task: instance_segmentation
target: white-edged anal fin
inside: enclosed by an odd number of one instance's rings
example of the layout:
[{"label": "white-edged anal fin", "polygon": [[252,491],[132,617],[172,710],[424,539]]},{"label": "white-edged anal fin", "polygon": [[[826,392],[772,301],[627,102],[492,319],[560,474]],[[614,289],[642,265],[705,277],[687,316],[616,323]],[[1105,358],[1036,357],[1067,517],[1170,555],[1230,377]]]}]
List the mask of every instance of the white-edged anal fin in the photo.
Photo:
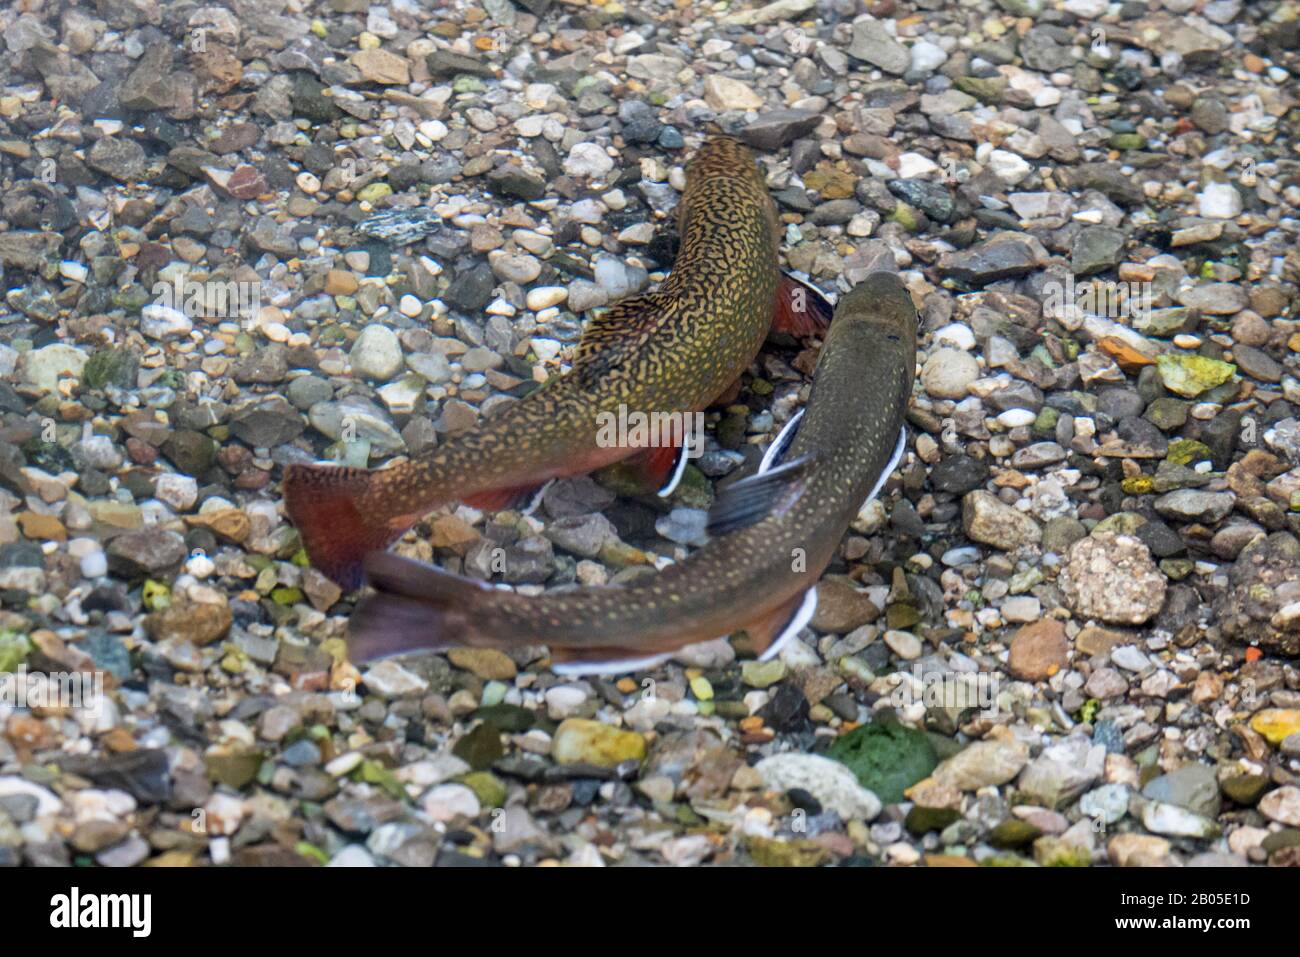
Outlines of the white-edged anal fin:
[{"label": "white-edged anal fin", "polygon": [[816,586],[795,595],[774,609],[736,629],[746,631],[749,648],[758,654],[761,662],[773,657],[808,624],[815,612],[818,603]]},{"label": "white-edged anal fin", "polygon": [[674,653],[638,655],[635,649],[623,648],[569,649],[556,647],[551,649],[551,670],[556,674],[570,677],[618,674],[651,669],[669,660]]}]

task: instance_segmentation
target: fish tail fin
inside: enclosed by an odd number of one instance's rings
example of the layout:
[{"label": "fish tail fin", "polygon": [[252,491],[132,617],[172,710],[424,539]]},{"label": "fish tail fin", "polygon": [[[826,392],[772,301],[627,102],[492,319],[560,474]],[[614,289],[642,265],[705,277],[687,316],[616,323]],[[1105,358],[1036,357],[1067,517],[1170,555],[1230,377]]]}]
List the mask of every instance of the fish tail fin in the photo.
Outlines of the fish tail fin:
[{"label": "fish tail fin", "polygon": [[493,589],[481,582],[449,573],[430,565],[388,552],[371,552],[364,560],[365,581],[376,590],[362,600],[351,617],[348,628],[349,658],[361,662],[419,651],[435,652],[462,645],[471,645],[477,630],[473,623],[483,619],[477,612]]},{"label": "fish tail fin", "polygon": [[372,494],[376,470],[322,465],[291,465],[285,469],[282,486],[286,512],[299,533],[309,558],[317,569],[345,589],[359,588],[362,577],[362,560],[367,553],[385,549],[404,533],[410,522],[388,514],[382,503]]}]

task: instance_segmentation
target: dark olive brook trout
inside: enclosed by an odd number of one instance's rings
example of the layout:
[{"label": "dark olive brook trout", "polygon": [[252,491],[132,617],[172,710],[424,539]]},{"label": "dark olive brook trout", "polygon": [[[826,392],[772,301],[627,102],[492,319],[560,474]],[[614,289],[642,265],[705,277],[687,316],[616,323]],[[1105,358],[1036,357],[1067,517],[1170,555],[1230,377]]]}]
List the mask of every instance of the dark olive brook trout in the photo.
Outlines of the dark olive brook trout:
[{"label": "dark olive brook trout", "polygon": [[723,490],[709,516],[709,542],[680,563],[625,585],[593,587],[527,597],[390,553],[374,553],[365,560],[366,576],[377,592],[364,598],[350,621],[349,653],[356,662],[419,650],[438,651],[457,646],[504,648],[540,644],[549,646],[554,670],[564,673],[610,673],[648,667],[664,661],[686,645],[745,630],[751,646],[768,658],[809,621],[816,607],[816,582],[832,559],[847,528],[865,502],[876,496],[903,454],[907,434],[903,424],[915,371],[917,315],[905,286],[894,273],[874,273],[841,299],[819,358],[807,407],[785,427],[765,456],[758,473]]},{"label": "dark olive brook trout", "polygon": [[677,213],[682,245],[670,275],[656,292],[624,299],[588,324],[569,371],[472,429],[448,438],[433,450],[387,468],[367,469],[320,465],[296,465],[286,468],[283,483],[286,510],[315,566],[345,588],[359,585],[363,556],[385,548],[436,507],[455,500],[486,509],[501,509],[552,478],[585,473],[636,454],[647,483],[667,494],[685,462],[679,447],[648,447],[601,441],[600,422],[622,410],[656,415],[700,412],[730,387],[754,358],[771,329],[804,336],[824,331],[831,309],[814,290],[780,273],[776,213],[753,154],[734,138],[716,137],[706,142],[687,165],[687,184]]}]

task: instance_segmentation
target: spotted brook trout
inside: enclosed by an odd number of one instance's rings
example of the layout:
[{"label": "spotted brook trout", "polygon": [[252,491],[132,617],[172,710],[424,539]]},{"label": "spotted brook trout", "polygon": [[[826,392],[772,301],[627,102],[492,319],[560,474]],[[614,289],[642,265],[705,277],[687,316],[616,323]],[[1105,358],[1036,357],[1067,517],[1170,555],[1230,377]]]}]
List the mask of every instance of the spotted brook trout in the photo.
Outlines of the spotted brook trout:
[{"label": "spotted brook trout", "polygon": [[387,547],[432,510],[453,500],[489,510],[504,508],[553,478],[582,474],[638,454],[636,466],[648,486],[668,495],[682,474],[690,437],[677,430],[674,441],[602,441],[600,423],[623,409],[654,416],[701,412],[735,382],[758,352],[770,330],[805,336],[823,332],[832,310],[818,292],[779,271],[776,212],[753,154],[736,139],[720,136],[706,141],[686,167],[687,184],[677,211],[681,246],[671,273],[655,292],[623,299],[587,324],[569,370],[470,430],[449,437],[433,449],[389,467],[372,469],[319,465],[291,465],[282,479],[286,510],[315,566],[338,584],[351,589],[360,584],[362,557]]},{"label": "spotted brook trout", "polygon": [[709,542],[680,563],[628,583],[525,596],[391,553],[374,553],[365,560],[366,577],[376,591],[361,601],[349,624],[349,652],[354,661],[460,646],[501,649],[542,644],[549,646],[553,670],[564,674],[611,673],[653,667],[688,645],[745,630],[752,648],[768,659],[810,620],[816,608],[816,583],[861,507],[877,495],[903,454],[907,434],[903,423],[915,370],[917,316],[909,294],[895,273],[871,274],[840,301],[816,367],[809,401],[768,448],[757,474],[722,490],[709,514]]}]

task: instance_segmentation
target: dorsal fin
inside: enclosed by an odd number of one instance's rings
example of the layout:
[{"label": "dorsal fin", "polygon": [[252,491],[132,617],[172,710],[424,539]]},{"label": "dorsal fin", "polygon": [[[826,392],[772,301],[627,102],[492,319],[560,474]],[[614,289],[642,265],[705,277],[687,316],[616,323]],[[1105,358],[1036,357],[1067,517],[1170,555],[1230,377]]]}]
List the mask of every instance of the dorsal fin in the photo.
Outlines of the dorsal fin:
[{"label": "dorsal fin", "polygon": [[620,300],[603,313],[589,319],[573,358],[574,371],[580,375],[594,374],[600,376],[616,367],[645,344],[659,329],[665,316],[665,297],[657,292]]}]

